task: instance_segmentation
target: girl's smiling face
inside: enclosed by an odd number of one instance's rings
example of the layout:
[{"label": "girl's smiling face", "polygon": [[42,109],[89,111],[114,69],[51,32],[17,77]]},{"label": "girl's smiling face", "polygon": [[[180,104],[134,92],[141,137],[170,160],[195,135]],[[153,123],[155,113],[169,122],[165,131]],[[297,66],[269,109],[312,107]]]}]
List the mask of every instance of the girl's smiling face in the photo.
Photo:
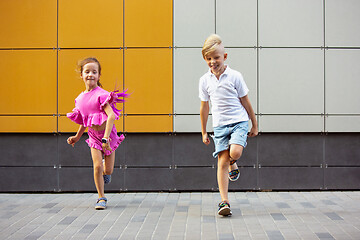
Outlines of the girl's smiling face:
[{"label": "girl's smiling face", "polygon": [[90,62],[90,63],[85,64],[81,73],[81,77],[83,80],[85,84],[87,92],[88,91],[90,91],[98,86],[98,82],[100,77],[98,64],[94,62]]}]

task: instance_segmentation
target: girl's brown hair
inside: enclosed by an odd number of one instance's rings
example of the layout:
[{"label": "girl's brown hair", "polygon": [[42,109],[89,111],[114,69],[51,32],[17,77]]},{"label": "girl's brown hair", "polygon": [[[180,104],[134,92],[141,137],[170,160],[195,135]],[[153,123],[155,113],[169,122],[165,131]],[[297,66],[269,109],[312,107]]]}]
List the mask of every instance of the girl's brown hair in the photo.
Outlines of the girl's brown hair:
[{"label": "girl's brown hair", "polygon": [[[101,76],[101,66],[98,60],[94,57],[89,57],[87,58],[82,60],[78,62],[78,66],[80,73],[81,74],[82,74],[83,68],[86,64],[91,63],[96,63],[98,66],[99,76]],[[98,86],[102,87],[102,84],[100,82],[100,78],[98,82],[97,81]]]}]

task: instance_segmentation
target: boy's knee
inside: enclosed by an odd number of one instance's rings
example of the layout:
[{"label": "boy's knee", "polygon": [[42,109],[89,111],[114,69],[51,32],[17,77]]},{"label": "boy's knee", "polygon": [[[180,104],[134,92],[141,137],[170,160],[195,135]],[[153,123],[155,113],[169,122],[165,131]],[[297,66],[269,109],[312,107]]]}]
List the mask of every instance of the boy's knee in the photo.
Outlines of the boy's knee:
[{"label": "boy's knee", "polygon": [[242,157],[242,152],[240,151],[235,151],[237,152],[232,152],[230,155],[231,159],[236,160],[240,159],[241,155]]}]

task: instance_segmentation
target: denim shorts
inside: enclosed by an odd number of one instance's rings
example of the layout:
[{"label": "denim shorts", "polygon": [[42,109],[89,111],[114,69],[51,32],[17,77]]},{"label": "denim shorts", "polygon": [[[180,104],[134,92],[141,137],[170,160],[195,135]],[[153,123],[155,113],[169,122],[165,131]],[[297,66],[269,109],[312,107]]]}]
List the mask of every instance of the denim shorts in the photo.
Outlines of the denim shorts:
[{"label": "denim shorts", "polygon": [[245,148],[247,144],[248,125],[248,121],[242,121],[244,122],[240,122],[227,125],[224,126],[214,127],[214,134],[213,138],[215,145],[215,151],[213,154],[214,158],[217,158],[218,154],[223,151],[229,149],[231,144],[237,144],[242,146]]}]

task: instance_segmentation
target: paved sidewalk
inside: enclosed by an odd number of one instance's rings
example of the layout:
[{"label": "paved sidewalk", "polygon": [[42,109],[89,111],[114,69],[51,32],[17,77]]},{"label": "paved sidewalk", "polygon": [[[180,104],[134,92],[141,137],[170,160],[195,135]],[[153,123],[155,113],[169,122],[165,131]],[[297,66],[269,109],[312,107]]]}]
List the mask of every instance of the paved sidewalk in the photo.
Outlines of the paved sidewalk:
[{"label": "paved sidewalk", "polygon": [[356,240],[360,239],[360,192],[230,192],[230,198],[233,217],[221,217],[217,215],[217,204],[220,198],[218,193],[207,192],[203,193],[196,192],[192,193],[130,193],[108,194],[108,210],[96,211],[93,207],[97,197],[95,194],[0,194],[0,239],[132,239],[261,239],[352,239]]}]

